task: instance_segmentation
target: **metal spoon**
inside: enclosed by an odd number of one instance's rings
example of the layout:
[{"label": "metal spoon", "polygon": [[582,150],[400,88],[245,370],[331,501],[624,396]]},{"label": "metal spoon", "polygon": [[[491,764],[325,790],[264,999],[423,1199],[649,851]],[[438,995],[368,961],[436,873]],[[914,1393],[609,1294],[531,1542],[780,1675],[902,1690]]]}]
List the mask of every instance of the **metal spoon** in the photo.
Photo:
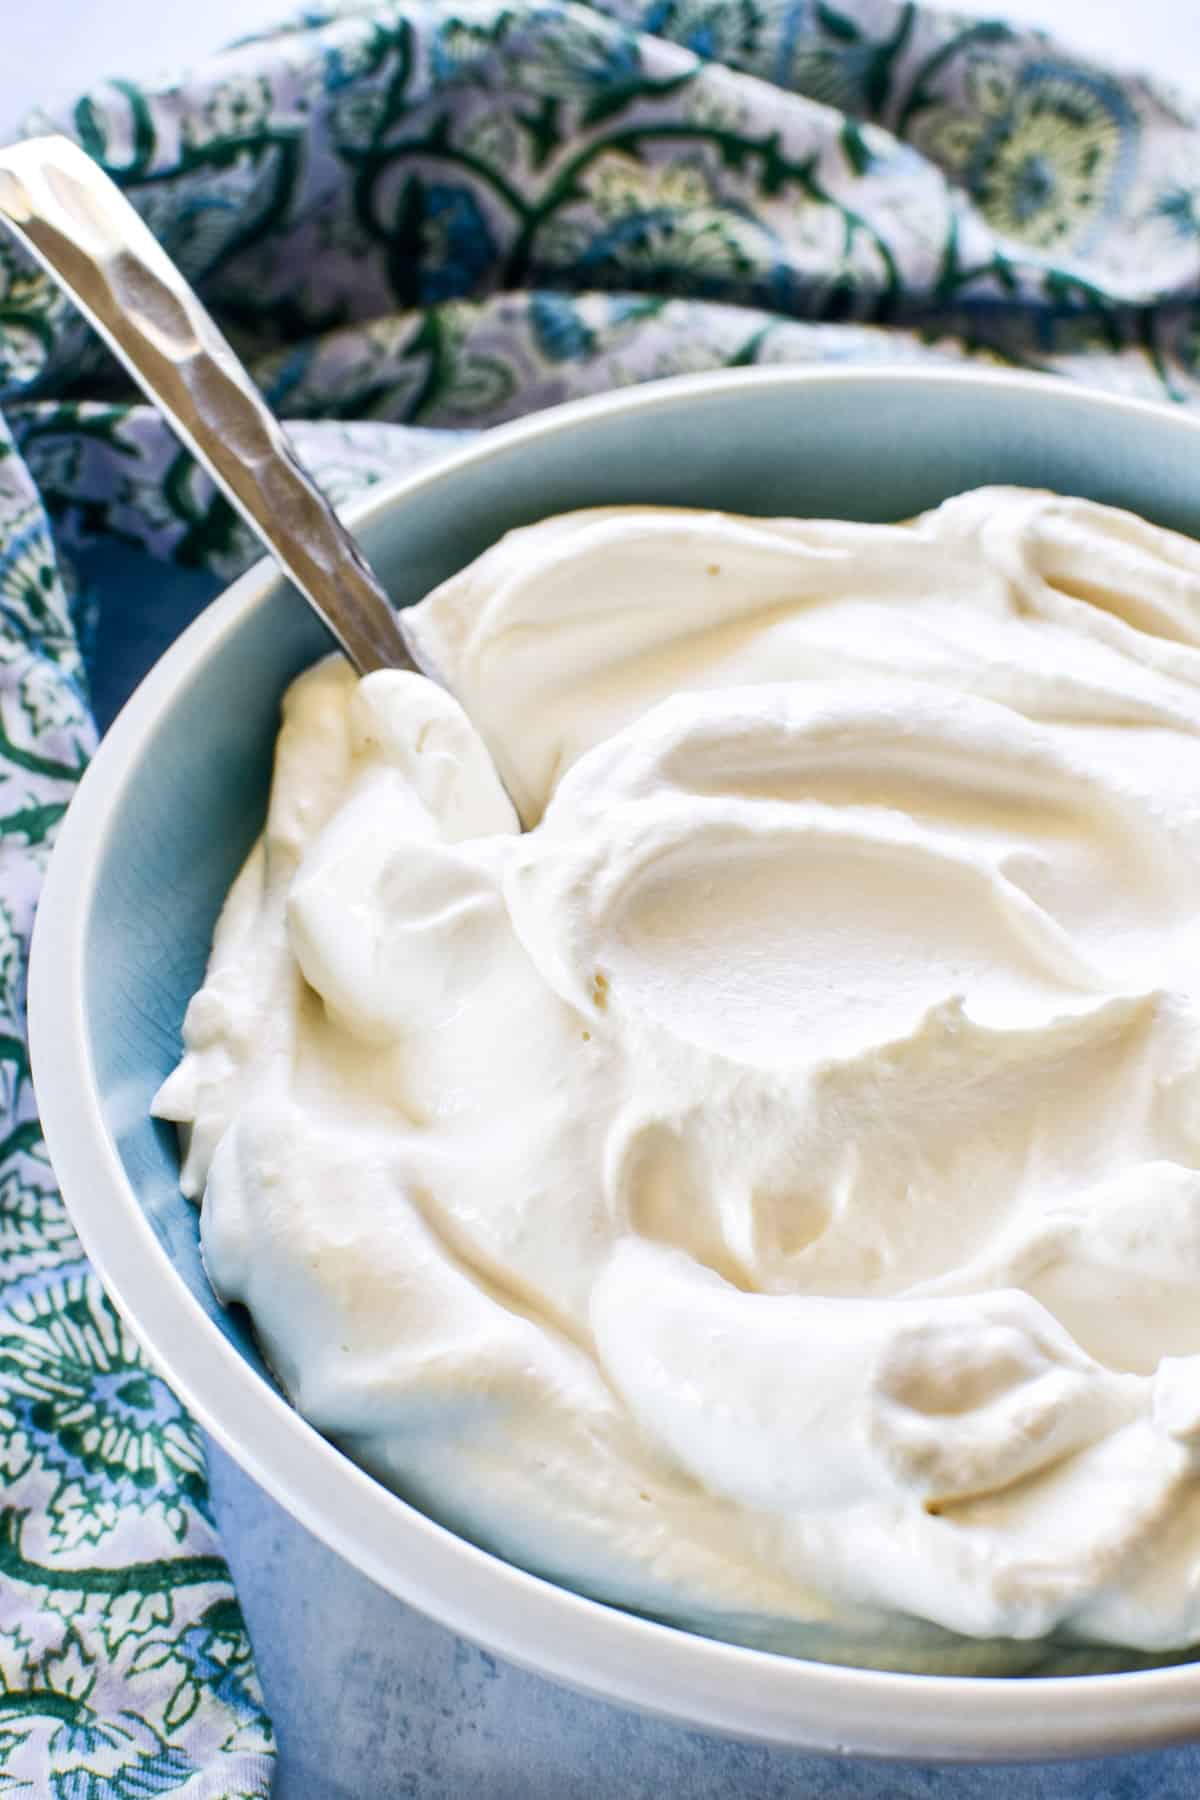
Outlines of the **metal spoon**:
[{"label": "metal spoon", "polygon": [[76,144],[63,136],[44,136],[0,150],[0,214],[90,321],[312,606],[360,673],[387,667],[417,670],[400,620],[354,541],[296,458],[284,431],[203,305],[120,190]]}]

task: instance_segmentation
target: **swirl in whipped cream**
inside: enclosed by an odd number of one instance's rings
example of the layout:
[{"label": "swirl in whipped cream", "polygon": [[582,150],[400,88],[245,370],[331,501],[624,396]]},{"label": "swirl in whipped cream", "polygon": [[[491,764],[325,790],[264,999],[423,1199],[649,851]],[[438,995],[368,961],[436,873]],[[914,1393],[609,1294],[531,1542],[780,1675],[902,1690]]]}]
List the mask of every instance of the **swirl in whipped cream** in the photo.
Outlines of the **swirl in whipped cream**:
[{"label": "swirl in whipped cream", "polygon": [[1200,546],[1113,509],[1021,489],[968,493],[906,526],[767,520],[638,508],[575,513],[511,534],[412,614],[423,646],[459,699],[401,672],[356,679],[334,658],[299,679],[286,699],[267,829],[233,887],[157,1113],[187,1126],[184,1188],[201,1196],[204,1259],[219,1294],[248,1305],[269,1361],[300,1411],[402,1495],[492,1550],[594,1595],[733,1640],[870,1663],[996,1671],[1035,1666],[1047,1639],[1164,1652],[1200,1641],[1200,635]]}]

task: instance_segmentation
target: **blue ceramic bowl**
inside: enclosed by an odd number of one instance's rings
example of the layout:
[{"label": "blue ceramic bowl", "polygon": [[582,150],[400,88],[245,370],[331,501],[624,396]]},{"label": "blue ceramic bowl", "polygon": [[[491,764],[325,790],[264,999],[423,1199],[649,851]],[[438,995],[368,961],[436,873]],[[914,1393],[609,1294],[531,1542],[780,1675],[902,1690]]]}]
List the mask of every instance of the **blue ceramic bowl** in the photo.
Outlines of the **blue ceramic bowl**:
[{"label": "blue ceramic bowl", "polygon": [[[828,1667],[721,1644],[626,1615],[514,1569],[433,1524],[356,1468],[289,1409],[268,1378],[243,1317],[218,1306],[200,1266],[197,1213],[178,1191],[175,1134],[147,1116],[152,1094],[178,1058],[180,1019],[204,972],[213,925],[229,884],[262,824],[281,694],[295,673],[330,648],[321,628],[270,565],[260,564],[221,596],[160,660],[106,736],[61,830],[37,923],[29,988],[33,1062],[46,1139],[73,1218],[104,1283],[166,1376],[231,1454],[295,1516],[384,1586],[503,1655],[591,1691],[704,1726],[798,1745],[927,1758],[1045,1757],[1142,1746],[1194,1734],[1200,1724],[1200,1666],[1021,1682],[913,1676]],[[1041,486],[1111,502],[1200,538],[1200,425],[1181,414],[1036,377],[900,368],[742,371],[672,381],[564,407],[496,432],[428,472],[376,489],[350,513],[363,546],[400,607],[415,602],[511,528],[575,506],[628,502],[700,505],[750,513],[898,520],[984,482]]]}]

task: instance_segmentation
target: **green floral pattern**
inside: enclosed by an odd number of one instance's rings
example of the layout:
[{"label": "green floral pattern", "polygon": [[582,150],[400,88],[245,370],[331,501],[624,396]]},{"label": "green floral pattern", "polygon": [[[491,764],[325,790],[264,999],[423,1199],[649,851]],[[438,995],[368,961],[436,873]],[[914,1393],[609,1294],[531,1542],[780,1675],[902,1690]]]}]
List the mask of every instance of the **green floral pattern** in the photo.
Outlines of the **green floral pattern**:
[{"label": "green floral pattern", "polygon": [[[134,1800],[181,1791],[201,1777],[210,1794],[261,1796],[270,1790],[271,1738],[245,1632],[209,1512],[202,1441],[172,1392],[147,1365],[84,1260],[47,1163],[30,1084],[24,1025],[24,964],[40,873],[59,819],[94,741],[80,647],[80,625],[32,475],[0,424],[0,1786],[6,1794],[63,1800]],[[56,461],[61,480],[83,468],[80,448],[60,437]]]},{"label": "green floral pattern", "polygon": [[[1200,116],[1178,93],[1093,66],[1039,34],[891,0],[345,0],[306,11],[155,88],[114,81],[30,127],[65,129],[112,172],[220,317],[335,500],[470,431],[573,397],[687,370],[760,363],[997,360],[1188,405],[1200,399]],[[193,1424],[137,1351],[83,1260],[45,1159],[29,1082],[22,1007],[25,955],[40,870],[92,743],[80,616],[64,549],[101,534],[232,577],[254,554],[247,534],[50,283],[6,240],[0,241],[0,1242],[0,1785],[8,1793],[90,1800],[189,1792],[260,1795],[269,1788],[270,1738],[242,1624],[209,1516],[202,1448]]]}]

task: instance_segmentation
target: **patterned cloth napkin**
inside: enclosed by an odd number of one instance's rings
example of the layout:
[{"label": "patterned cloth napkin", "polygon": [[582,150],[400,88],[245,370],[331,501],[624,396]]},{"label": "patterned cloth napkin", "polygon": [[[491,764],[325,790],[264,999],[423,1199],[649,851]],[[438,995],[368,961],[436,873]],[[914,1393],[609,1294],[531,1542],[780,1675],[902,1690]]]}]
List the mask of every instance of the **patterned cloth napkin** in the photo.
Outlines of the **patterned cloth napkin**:
[{"label": "patterned cloth napkin", "polygon": [[[885,0],[599,0],[349,3],[309,11],[181,76],[147,87],[116,80],[29,129],[66,129],[119,180],[238,344],[335,498],[445,446],[444,432],[483,427],[567,398],[684,370],[779,362],[991,359],[1185,404],[1200,395],[1200,115],[1164,86],[1094,67],[1040,35]],[[0,1784],[6,1794],[88,1800],[263,1795],[270,1787],[271,1738],[241,1617],[213,1529],[199,1435],[106,1302],[65,1217],[40,1138],[24,1043],[23,972],[31,919],[53,831],[94,742],[87,681],[94,619],[72,591],[69,551],[104,534],[231,578],[254,554],[246,533],[49,282],[0,240],[0,1537]]]}]

